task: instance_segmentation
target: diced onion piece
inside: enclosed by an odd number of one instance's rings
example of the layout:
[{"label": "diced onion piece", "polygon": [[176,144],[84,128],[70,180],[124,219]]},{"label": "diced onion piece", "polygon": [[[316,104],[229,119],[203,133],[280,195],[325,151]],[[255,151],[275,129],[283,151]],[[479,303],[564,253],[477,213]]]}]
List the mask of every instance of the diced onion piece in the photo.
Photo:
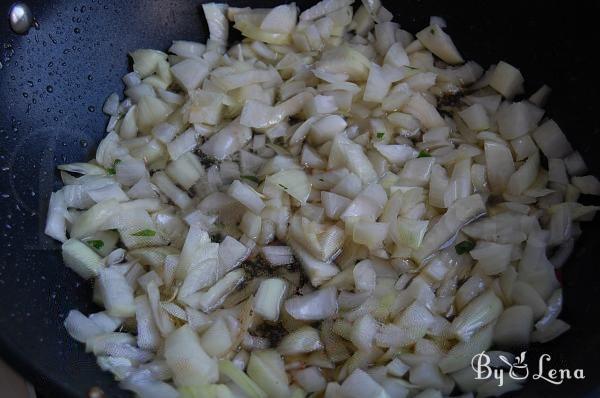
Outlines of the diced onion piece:
[{"label": "diced onion piece", "polygon": [[233,121],[213,136],[201,146],[201,150],[208,155],[215,158],[215,159],[222,160],[239,150],[252,138],[252,131],[248,127],[240,125],[239,121]]},{"label": "diced onion piece", "polygon": [[101,257],[89,246],[76,239],[69,239],[62,244],[62,252],[63,260],[66,266],[72,269],[80,276],[85,279],[89,279],[96,276],[104,266]]},{"label": "diced onion piece", "polygon": [[410,114],[420,121],[425,128],[441,127],[446,124],[435,107],[431,104],[420,94],[416,93],[411,96],[409,101],[403,108],[404,112]]},{"label": "diced onion piece", "polygon": [[170,334],[165,341],[164,355],[168,365],[173,373],[173,378],[176,386],[186,386],[200,384],[215,383],[218,379],[218,365],[217,361],[209,357],[201,345],[196,334],[188,325],[184,325]]},{"label": "diced onion piece", "polygon": [[493,325],[489,325],[476,333],[467,341],[461,341],[452,348],[439,363],[439,366],[443,373],[447,373],[454,372],[466,367],[470,367],[471,362],[475,355],[487,350],[491,347],[493,341],[494,331]]},{"label": "diced onion piece", "polygon": [[343,135],[340,134],[335,137],[329,156],[328,167],[333,168],[338,167],[342,164],[344,164],[365,183],[374,181],[377,177],[372,165],[368,158],[365,154],[362,146],[353,142]]},{"label": "diced onion piece", "polygon": [[444,61],[450,64],[456,64],[465,62],[455,46],[451,38],[438,25],[434,24],[424,29],[416,34],[417,39],[429,50]]},{"label": "diced onion piece", "polygon": [[233,343],[232,334],[224,318],[221,317],[216,319],[202,335],[200,338],[200,343],[208,355],[215,358],[221,357],[231,349]]},{"label": "diced onion piece", "polygon": [[544,113],[543,109],[537,107],[527,101],[522,101],[513,103],[500,109],[496,116],[499,131],[503,138],[510,140],[517,138],[533,130],[541,119]]},{"label": "diced onion piece", "polygon": [[368,260],[363,260],[355,265],[353,269],[353,273],[354,283],[355,289],[359,291],[365,291],[370,292],[375,289],[376,281],[376,274],[371,262]]},{"label": "diced onion piece", "polygon": [[355,369],[344,381],[340,389],[341,395],[347,398],[362,398],[366,397],[379,398],[383,398],[387,397],[387,394],[383,388],[377,383],[366,373],[360,369]]},{"label": "diced onion piece", "polygon": [[420,247],[413,255],[420,262],[451,239],[462,226],[485,213],[486,209],[480,195],[476,194],[468,197],[455,201],[445,214],[442,217],[426,234]]},{"label": "diced onion piece", "polygon": [[491,291],[487,291],[470,302],[453,321],[451,327],[452,332],[460,341],[467,341],[477,330],[490,323],[500,316],[503,306],[499,298]]},{"label": "diced onion piece", "polygon": [[270,10],[261,22],[260,28],[266,31],[287,34],[291,33],[296,25],[297,17],[297,7],[293,4],[284,4],[275,7]]},{"label": "diced onion piece", "polygon": [[254,311],[264,319],[271,321],[278,321],[280,308],[286,289],[286,284],[283,280],[276,278],[270,278],[261,282],[255,297],[254,306]]},{"label": "diced onion piece", "polygon": [[155,72],[157,68],[160,61],[166,60],[167,56],[165,53],[159,51],[148,49],[141,49],[135,51],[129,54],[133,60],[133,69],[138,73],[141,78],[145,78]]},{"label": "diced onion piece", "polygon": [[285,309],[293,318],[301,320],[316,320],[325,319],[334,315],[337,311],[337,305],[336,290],[333,286],[327,288],[323,288],[303,296],[295,296],[289,299],[285,303]]},{"label": "diced onion piece", "polygon": [[494,334],[494,343],[500,347],[523,347],[528,345],[533,327],[533,313],[530,307],[522,305],[517,305],[508,308],[501,314],[495,327]]},{"label": "diced onion piece", "polygon": [[571,177],[571,182],[582,194],[600,195],[600,183],[596,177],[591,175],[586,176],[578,177]]},{"label": "diced onion piece", "polygon": [[219,370],[220,374],[224,375],[234,382],[249,398],[267,398],[267,394],[251,379],[231,361],[225,359],[219,361]]},{"label": "diced onion piece", "polygon": [[548,120],[537,128],[532,134],[532,136],[538,146],[547,158],[563,158],[572,152],[572,148],[566,137],[558,125],[552,120]]},{"label": "diced onion piece", "polygon": [[417,250],[420,247],[428,227],[429,221],[413,220],[401,217],[398,217],[397,226],[397,230],[394,236],[397,243]]},{"label": "diced onion piece", "polygon": [[490,121],[486,111],[484,107],[480,104],[476,103],[458,113],[468,126],[472,130],[480,131],[488,129],[490,125]]},{"label": "diced onion piece", "polygon": [[324,0],[307,9],[300,14],[300,20],[307,21],[313,20],[318,18],[324,15],[329,14],[338,10],[342,8],[352,4],[351,0]]},{"label": "diced onion piece", "polygon": [[501,60],[492,71],[489,81],[489,85],[501,94],[506,98],[509,99],[522,92],[523,88],[522,86],[524,79],[520,71],[511,65]]},{"label": "diced onion piece", "polygon": [[103,334],[103,330],[94,322],[77,310],[71,310],[66,318],[65,317],[64,326],[71,337],[80,342],[84,343],[93,337]]},{"label": "diced onion piece", "polygon": [[484,145],[488,181],[491,187],[494,192],[503,192],[510,178],[514,172],[514,162],[509,148],[505,145],[491,141],[486,141]]},{"label": "diced onion piece", "polygon": [[243,183],[236,179],[230,186],[227,191],[228,195],[235,199],[244,205],[248,209],[256,214],[260,214],[263,209],[265,205],[260,195],[253,189],[247,185]]},{"label": "diced onion piece", "polygon": [[506,188],[506,192],[512,195],[521,195],[526,189],[530,187],[538,176],[540,161],[539,153],[535,151],[517,171],[515,171],[509,179]]},{"label": "diced onion piece", "polygon": [[135,298],[136,313],[135,313],[137,324],[137,344],[139,348],[150,350],[157,350],[161,342],[161,335],[154,321],[151,307],[147,295],[142,295]]},{"label": "diced onion piece", "polygon": [[533,332],[531,337],[533,342],[545,343],[552,340],[556,338],[570,329],[570,325],[560,319],[556,319],[544,328],[536,330]]},{"label": "diced onion piece", "polygon": [[277,349],[282,355],[291,355],[308,353],[322,349],[323,345],[320,340],[319,333],[316,329],[308,326],[304,326],[286,335],[281,341]]},{"label": "diced onion piece", "polygon": [[119,317],[129,317],[135,315],[136,308],[134,300],[133,289],[127,281],[124,275],[115,268],[104,268],[99,271],[99,285],[103,303],[109,315]]},{"label": "diced onion piece", "polygon": [[297,200],[302,204],[306,203],[311,191],[311,185],[304,171],[295,169],[290,169],[281,171],[271,176],[267,177],[267,181],[277,187],[278,187]]},{"label": "diced onion piece", "polygon": [[370,67],[367,82],[363,96],[363,100],[369,102],[382,102],[387,95],[390,89],[392,81],[388,77],[383,69],[375,63],[372,63]]},{"label": "diced onion piece", "polygon": [[284,363],[279,353],[274,350],[264,350],[262,351],[254,351],[251,353],[247,368],[247,375],[270,397],[289,397],[289,389],[288,385],[289,381],[286,373]]},{"label": "diced onion piece", "polygon": [[378,152],[390,162],[399,165],[403,165],[405,162],[418,156],[418,153],[415,149],[408,145],[388,145],[377,143],[373,145]]}]

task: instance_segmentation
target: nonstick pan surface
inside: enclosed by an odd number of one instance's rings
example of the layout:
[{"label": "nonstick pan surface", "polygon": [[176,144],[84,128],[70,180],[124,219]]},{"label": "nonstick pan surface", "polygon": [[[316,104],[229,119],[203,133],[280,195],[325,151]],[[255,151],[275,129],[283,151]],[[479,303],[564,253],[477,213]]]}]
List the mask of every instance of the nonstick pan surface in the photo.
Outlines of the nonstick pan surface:
[{"label": "nonstick pan surface", "polygon": [[[107,119],[101,112],[104,99],[112,92],[122,92],[121,78],[130,66],[126,53],[138,48],[167,49],[173,39],[205,41],[208,32],[198,1],[178,0],[167,1],[115,0],[49,1],[33,0],[28,2],[40,26],[23,37],[9,31],[7,19],[0,20],[0,354],[48,397],[84,397],[92,386],[100,386],[109,397],[126,397],[109,375],[98,368],[92,355],[84,354],[84,347],[67,336],[62,323],[69,309],[76,308],[86,313],[97,310],[91,302],[91,287],[62,265],[58,243],[42,235],[49,192],[60,187],[55,168],[57,164],[89,160],[103,135]],[[405,29],[414,32],[426,26],[431,15],[440,15],[448,21],[448,30],[466,59],[474,59],[485,67],[501,59],[519,67],[525,77],[528,94],[545,82],[553,88],[548,114],[559,123],[575,147],[581,151],[593,173],[600,176],[600,110],[597,53],[599,2],[443,2],[410,0],[383,2]],[[537,359],[542,352],[550,354],[552,368],[584,369],[586,380],[571,380],[557,386],[540,380],[531,382],[517,395],[521,397],[600,397],[600,368],[597,357],[600,352],[600,266],[600,222],[586,224],[573,257],[562,273],[565,290],[564,319],[573,326],[569,332],[550,344],[530,347],[528,356],[531,368],[537,369]],[[272,7],[277,1],[230,1],[235,6]],[[7,13],[10,2],[0,1],[0,12]],[[304,9],[315,1],[297,1]]]}]

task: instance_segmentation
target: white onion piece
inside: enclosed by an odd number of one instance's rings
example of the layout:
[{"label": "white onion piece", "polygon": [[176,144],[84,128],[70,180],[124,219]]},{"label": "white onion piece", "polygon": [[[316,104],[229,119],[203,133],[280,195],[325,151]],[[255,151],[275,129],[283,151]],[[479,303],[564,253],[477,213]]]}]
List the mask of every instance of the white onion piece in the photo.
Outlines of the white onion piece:
[{"label": "white onion piece", "polygon": [[506,192],[512,195],[519,195],[524,192],[527,188],[531,186],[537,177],[539,170],[540,158],[538,152],[536,152],[528,157],[527,161],[516,171],[510,177],[506,186]]},{"label": "white onion piece", "polygon": [[595,176],[587,175],[589,176],[575,177],[571,177],[571,182],[582,194],[600,195],[600,183]]},{"label": "white onion piece", "polygon": [[547,158],[563,158],[572,152],[572,148],[559,126],[552,120],[548,120],[537,128],[536,130],[532,132],[532,136],[538,146]]},{"label": "white onion piece", "polygon": [[416,36],[421,43],[434,54],[449,64],[456,64],[464,62],[464,61],[451,39],[441,28],[440,26],[434,24],[417,33]]},{"label": "white onion piece", "polygon": [[264,350],[260,351],[252,351],[247,369],[247,374],[268,396],[279,397],[288,397],[290,393],[288,384],[289,382],[285,369],[284,363],[279,353],[274,350]]},{"label": "white onion piece", "polygon": [[219,160],[222,160],[239,150],[252,138],[252,131],[247,127],[241,125],[238,121],[234,121],[225,127],[207,141],[201,147],[202,152]]},{"label": "white onion piece", "polygon": [[488,291],[479,296],[469,303],[453,321],[451,328],[454,335],[462,341],[466,341],[479,329],[495,320],[501,314],[503,306],[502,303],[492,291]]},{"label": "white onion piece", "polygon": [[286,284],[283,280],[276,278],[270,278],[272,279],[267,279],[261,282],[255,297],[254,308],[255,312],[261,316],[264,319],[272,321],[276,321],[279,317],[280,308],[286,289]]},{"label": "white onion piece", "polygon": [[494,327],[490,325],[475,333],[469,340],[457,343],[452,349],[446,353],[445,357],[439,362],[439,367],[443,373],[448,373],[456,371],[466,367],[470,366],[473,356],[489,349],[492,344],[493,338],[495,331]]},{"label": "white onion piece", "polygon": [[463,225],[484,214],[485,210],[485,206],[480,196],[476,194],[468,197],[455,201],[449,209],[425,236],[421,245],[418,250],[414,253],[414,257],[420,261],[424,259],[451,239]]},{"label": "white onion piece", "polygon": [[360,369],[355,369],[346,379],[342,384],[340,391],[343,397],[348,398],[377,397],[383,398],[387,395],[381,386],[374,381],[369,375]]},{"label": "white onion piece", "polygon": [[489,85],[505,97],[505,98],[510,99],[515,95],[523,91],[523,87],[522,86],[524,79],[519,70],[504,61],[500,61],[493,70],[489,79]]},{"label": "white onion piece", "polygon": [[287,300],[284,305],[287,312],[296,319],[305,320],[314,320],[325,319],[333,315],[337,312],[336,288],[324,288],[302,296],[295,296]]},{"label": "white onion piece", "polygon": [[517,138],[531,131],[541,119],[544,113],[543,110],[526,101],[520,101],[501,108],[496,115],[499,131],[503,138],[510,140]]},{"label": "white onion piece", "polygon": [[507,308],[500,316],[494,330],[494,343],[500,347],[523,347],[528,345],[533,327],[533,312],[531,308],[527,306],[519,305]]},{"label": "white onion piece", "polygon": [[144,370],[135,372],[121,382],[120,386],[124,389],[132,391],[141,398],[176,398],[179,396],[179,392],[169,384],[159,381],[154,379],[150,370]]},{"label": "white onion piece", "polygon": [[198,58],[202,56],[206,49],[205,45],[200,43],[189,41],[178,40],[174,40],[170,48],[169,47],[169,52],[178,55],[182,57],[191,58]]},{"label": "white onion piece", "polygon": [[484,145],[487,173],[488,180],[493,191],[496,192],[503,192],[511,176],[514,172],[514,163],[509,148],[502,144],[490,141],[486,141]]},{"label": "white onion piece", "polygon": [[71,337],[80,342],[84,343],[91,338],[103,334],[103,330],[94,322],[77,310],[71,310],[65,319],[64,326]]},{"label": "white onion piece", "polygon": [[197,336],[189,326],[183,326],[168,336],[165,342],[165,358],[173,373],[174,382],[178,386],[194,385],[200,383],[213,383],[217,381],[218,377],[218,368],[217,361],[209,357],[201,345]]},{"label": "white onion piece", "polygon": [[564,159],[565,164],[567,171],[570,176],[578,176],[587,173],[587,167],[581,155],[578,151],[574,151],[566,157]]},{"label": "white onion piece", "polygon": [[549,323],[545,328],[536,330],[533,332],[531,337],[533,342],[545,343],[552,340],[556,338],[570,329],[570,326],[565,322],[559,319],[555,319],[555,320]]},{"label": "white onion piece", "polygon": [[298,329],[286,335],[281,341],[277,349],[282,355],[290,355],[307,353],[322,349],[323,345],[320,340],[319,333],[316,329],[306,326]]},{"label": "white onion piece", "polygon": [[144,295],[135,297],[137,328],[137,344],[139,348],[150,350],[157,350],[161,341],[161,336],[154,322],[152,311],[148,298]]},{"label": "white onion piece", "polygon": [[265,205],[260,195],[253,189],[247,185],[243,183],[236,179],[230,186],[228,190],[228,195],[235,199],[244,205],[248,209],[256,214],[260,214]]},{"label": "white onion piece", "polygon": [[287,246],[266,246],[261,249],[262,254],[270,265],[275,267],[285,265],[291,264],[295,261],[292,249]]}]

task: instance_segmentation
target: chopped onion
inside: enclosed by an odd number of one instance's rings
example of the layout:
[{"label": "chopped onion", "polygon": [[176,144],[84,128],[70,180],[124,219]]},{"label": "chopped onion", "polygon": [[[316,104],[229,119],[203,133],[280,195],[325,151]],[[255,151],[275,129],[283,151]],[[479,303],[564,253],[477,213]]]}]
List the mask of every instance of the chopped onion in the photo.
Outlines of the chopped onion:
[{"label": "chopped onion", "polygon": [[523,87],[522,86],[524,79],[519,70],[504,61],[500,61],[493,70],[489,79],[489,85],[505,97],[505,98],[510,99],[515,95],[523,91]]},{"label": "chopped onion", "polygon": [[450,64],[456,64],[464,62],[464,61],[451,39],[441,28],[440,26],[434,24],[417,33],[416,36],[423,45],[433,53],[444,61]]},{"label": "chopped onion", "polygon": [[322,349],[323,346],[320,340],[318,331],[310,327],[306,326],[298,329],[285,336],[281,341],[277,349],[282,355],[290,355],[307,353]]},{"label": "chopped onion", "polygon": [[254,307],[254,311],[264,319],[271,321],[278,321],[280,308],[286,289],[286,284],[283,280],[276,278],[270,278],[272,279],[267,279],[261,282],[255,297]]},{"label": "chopped onion", "polygon": [[296,319],[305,320],[314,320],[325,319],[331,316],[337,312],[337,306],[336,289],[332,287],[328,287],[302,296],[295,296],[287,300],[284,305],[287,312]]},{"label": "chopped onion", "polygon": [[[74,310],[65,319],[66,331],[97,356],[98,365],[122,382],[120,386],[143,398],[228,397],[399,397],[440,398],[451,394],[456,384],[466,396],[491,396],[522,387],[515,380],[477,380],[470,364],[474,355],[487,351],[491,367],[506,370],[514,354],[488,350],[492,344],[518,350],[532,342],[547,342],[570,329],[559,317],[563,293],[554,271],[565,264],[582,232],[581,222],[592,220],[600,207],[578,203],[580,195],[600,195],[600,184],[553,120],[542,117],[550,89],[545,85],[528,99],[512,100],[525,89],[520,70],[502,61],[485,71],[474,61],[465,62],[438,16],[415,36],[399,27],[380,0],[365,0],[354,8],[351,0],[323,0],[302,12],[293,2],[266,9],[203,3],[209,34],[207,43],[174,40],[168,54],[150,49],[132,51],[133,71],[123,77],[125,99],[111,93],[102,109],[110,118],[92,161],[58,166],[64,187],[50,196],[45,233],[62,242],[64,263],[85,279],[94,278],[93,301],[105,309],[88,317]],[[229,21],[243,38],[228,48]]]},{"label": "chopped onion", "polygon": [[462,341],[468,340],[477,330],[495,320],[499,316],[502,311],[503,306],[501,301],[491,290],[479,296],[469,303],[453,321],[451,327],[452,332],[456,337]]},{"label": "chopped onion", "polygon": [[187,324],[176,330],[168,336],[165,342],[165,358],[172,372],[175,385],[182,386],[211,383],[217,382],[218,376],[218,365],[217,361],[209,357],[201,345],[197,336]]},{"label": "chopped onion", "polygon": [[548,120],[537,128],[532,134],[532,136],[538,146],[547,158],[563,158],[572,152],[572,148],[561,129],[553,120]]},{"label": "chopped onion", "polygon": [[268,396],[279,397],[285,397],[289,396],[288,378],[285,369],[283,361],[277,351],[271,350],[266,350],[262,351],[252,351],[247,369],[247,374]]}]

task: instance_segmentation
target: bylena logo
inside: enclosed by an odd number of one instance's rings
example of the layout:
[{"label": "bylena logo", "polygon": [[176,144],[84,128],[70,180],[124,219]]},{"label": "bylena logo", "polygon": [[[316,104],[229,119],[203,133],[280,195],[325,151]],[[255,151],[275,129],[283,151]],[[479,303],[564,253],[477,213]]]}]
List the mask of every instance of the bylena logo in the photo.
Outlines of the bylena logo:
[{"label": "bylena logo", "polygon": [[568,369],[557,369],[548,366],[551,359],[550,354],[544,354],[540,356],[536,372],[530,373],[528,365],[525,361],[526,351],[522,352],[511,361],[504,355],[500,354],[493,355],[494,362],[489,354],[484,351],[472,357],[471,366],[475,373],[475,379],[480,380],[494,379],[498,381],[498,386],[503,386],[505,377],[515,380],[526,380],[530,375],[533,380],[542,380],[557,385],[563,384],[564,380],[577,379],[584,379],[585,375],[582,369],[576,369],[572,371]]}]

